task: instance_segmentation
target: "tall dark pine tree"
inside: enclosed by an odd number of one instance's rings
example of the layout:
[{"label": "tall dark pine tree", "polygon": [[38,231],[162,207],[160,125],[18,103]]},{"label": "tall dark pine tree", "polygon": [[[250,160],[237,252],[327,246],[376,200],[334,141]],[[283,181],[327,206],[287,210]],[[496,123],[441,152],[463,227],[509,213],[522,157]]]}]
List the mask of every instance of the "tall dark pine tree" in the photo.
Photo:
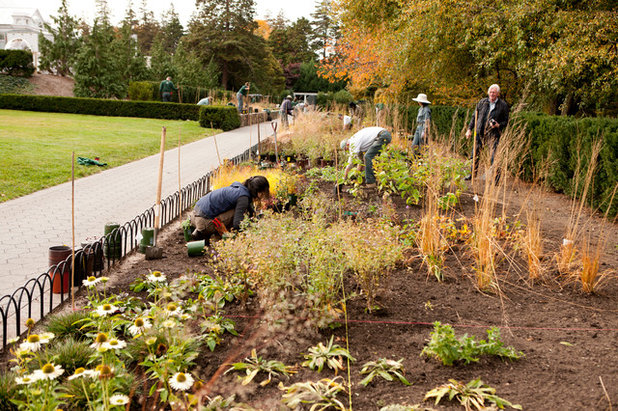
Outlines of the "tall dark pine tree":
[{"label": "tall dark pine tree", "polygon": [[313,45],[316,50],[321,50],[322,57],[324,60],[327,56],[328,45],[332,45],[333,39],[337,30],[331,16],[331,0],[319,0],[316,5],[315,11],[310,15],[313,19],[312,24],[314,28],[314,34]]},{"label": "tall dark pine tree", "polygon": [[150,55],[153,41],[160,30],[160,26],[154,17],[154,13],[147,8],[147,0],[142,0],[142,4],[140,8],[140,14],[141,14],[139,22],[135,29],[138,39],[139,46],[142,53],[146,55]]},{"label": "tall dark pine tree", "polygon": [[81,41],[79,34],[79,21],[75,18],[69,15],[67,4],[66,0],[62,0],[61,6],[58,10],[58,15],[51,17],[54,22],[55,28],[46,23],[45,28],[54,38],[50,41],[41,34],[39,36],[39,48],[41,53],[40,68],[62,76],[72,75],[72,67],[75,61]]},{"label": "tall dark pine tree", "polygon": [[187,47],[196,52],[202,61],[206,64],[212,57],[221,70],[221,85],[225,88],[231,87],[235,88],[248,79],[254,69],[252,56],[257,53],[256,47],[264,46],[257,41],[253,33],[257,26],[254,20],[255,8],[254,0],[196,0],[199,12],[196,18],[190,22]]},{"label": "tall dark pine tree", "polygon": [[170,53],[174,53],[179,44],[180,40],[184,34],[184,29],[179,19],[179,15],[176,13],[172,3],[169,10],[163,15],[160,29],[163,48]]}]

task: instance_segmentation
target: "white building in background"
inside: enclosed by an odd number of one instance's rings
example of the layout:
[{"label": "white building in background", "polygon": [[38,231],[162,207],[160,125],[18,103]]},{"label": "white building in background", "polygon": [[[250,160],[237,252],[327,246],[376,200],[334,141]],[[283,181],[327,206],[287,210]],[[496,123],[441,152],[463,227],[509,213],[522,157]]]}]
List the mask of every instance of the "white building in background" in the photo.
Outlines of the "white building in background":
[{"label": "white building in background", "polygon": [[52,40],[51,34],[45,31],[44,26],[45,21],[38,9],[32,8],[14,8],[0,7],[0,49],[15,49],[28,50],[32,52],[34,65],[38,69],[40,56],[38,40],[39,33],[43,33],[46,38]]}]

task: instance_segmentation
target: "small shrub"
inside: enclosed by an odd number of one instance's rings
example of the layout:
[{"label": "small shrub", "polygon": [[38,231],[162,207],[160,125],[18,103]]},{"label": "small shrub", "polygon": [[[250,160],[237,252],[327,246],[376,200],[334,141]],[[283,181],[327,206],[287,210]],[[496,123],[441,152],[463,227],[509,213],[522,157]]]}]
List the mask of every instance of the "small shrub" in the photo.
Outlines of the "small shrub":
[{"label": "small shrub", "polygon": [[31,77],[35,70],[33,62],[33,56],[30,51],[22,50],[0,50],[0,71],[11,75],[25,77]]},{"label": "small shrub", "polygon": [[142,81],[144,82],[130,82],[128,89],[128,99],[133,100],[148,101],[153,100],[153,94],[156,94],[153,90],[154,86],[152,82]]},{"label": "small shrub", "polygon": [[228,106],[200,106],[199,119],[200,126],[207,128],[213,127],[227,131],[240,127],[240,118],[236,107]]}]

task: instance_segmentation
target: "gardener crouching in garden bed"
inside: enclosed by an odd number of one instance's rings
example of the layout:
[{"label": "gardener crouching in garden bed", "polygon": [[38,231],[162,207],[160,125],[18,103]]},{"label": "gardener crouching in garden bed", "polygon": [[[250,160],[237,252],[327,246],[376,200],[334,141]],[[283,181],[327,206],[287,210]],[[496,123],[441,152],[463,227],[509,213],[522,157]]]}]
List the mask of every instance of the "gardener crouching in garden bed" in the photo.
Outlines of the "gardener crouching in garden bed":
[{"label": "gardener crouching in garden bed", "polygon": [[345,179],[347,179],[349,172],[353,167],[354,161],[356,155],[362,161],[364,161],[365,169],[365,183],[368,188],[376,187],[376,179],[373,170],[373,159],[379,154],[383,147],[390,143],[392,138],[389,131],[381,127],[368,127],[360,130],[351,137],[341,141],[340,146],[341,150],[349,150],[349,159],[348,164],[345,170]]},{"label": "gardener crouching in garden bed", "polygon": [[254,216],[253,201],[257,199],[265,199],[270,197],[270,185],[266,178],[258,175],[248,178],[244,183],[234,182],[230,186],[217,189],[207,194],[198,200],[191,216],[191,224],[197,228],[191,233],[194,240],[209,240],[212,235],[227,230],[238,230],[245,215]]}]

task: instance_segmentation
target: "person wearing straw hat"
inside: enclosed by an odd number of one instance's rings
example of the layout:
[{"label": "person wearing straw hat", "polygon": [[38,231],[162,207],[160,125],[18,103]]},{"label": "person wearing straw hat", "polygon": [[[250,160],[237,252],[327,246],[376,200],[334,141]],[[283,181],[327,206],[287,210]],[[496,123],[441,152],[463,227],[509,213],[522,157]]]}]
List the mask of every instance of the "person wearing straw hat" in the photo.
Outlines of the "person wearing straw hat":
[{"label": "person wearing straw hat", "polygon": [[416,123],[417,125],[412,144],[413,148],[419,147],[426,143],[426,138],[428,135],[430,125],[431,117],[431,109],[429,106],[431,103],[427,99],[427,94],[419,93],[417,97],[412,100],[418,102],[420,107],[417,114]]},{"label": "person wearing straw hat", "polygon": [[192,234],[193,240],[208,240],[214,234],[218,232],[216,225],[220,222],[228,230],[238,230],[245,215],[254,215],[253,200],[270,198],[270,186],[268,181],[263,175],[249,177],[244,183],[236,182],[227,187],[223,187],[210,192],[198,200],[190,218],[192,225],[196,227]]},{"label": "person wearing straw hat", "polygon": [[376,179],[373,170],[373,159],[379,154],[383,147],[390,143],[392,139],[391,133],[387,130],[381,127],[367,127],[360,130],[351,137],[341,141],[340,146],[341,150],[349,150],[349,157],[348,164],[345,170],[345,178],[347,179],[349,172],[353,166],[354,157],[357,156],[365,165],[365,182],[367,187],[371,188],[376,186]]},{"label": "person wearing straw hat", "polygon": [[468,140],[475,129],[476,137],[473,151],[470,158],[473,162],[470,175],[466,176],[464,180],[471,180],[476,173],[479,161],[479,153],[485,144],[489,144],[491,149],[491,164],[493,165],[495,154],[500,138],[502,131],[506,128],[509,118],[509,106],[503,99],[499,98],[500,94],[500,88],[498,84],[492,84],[488,90],[488,97],[481,99],[476,106],[475,114],[470,121],[465,135]]}]

